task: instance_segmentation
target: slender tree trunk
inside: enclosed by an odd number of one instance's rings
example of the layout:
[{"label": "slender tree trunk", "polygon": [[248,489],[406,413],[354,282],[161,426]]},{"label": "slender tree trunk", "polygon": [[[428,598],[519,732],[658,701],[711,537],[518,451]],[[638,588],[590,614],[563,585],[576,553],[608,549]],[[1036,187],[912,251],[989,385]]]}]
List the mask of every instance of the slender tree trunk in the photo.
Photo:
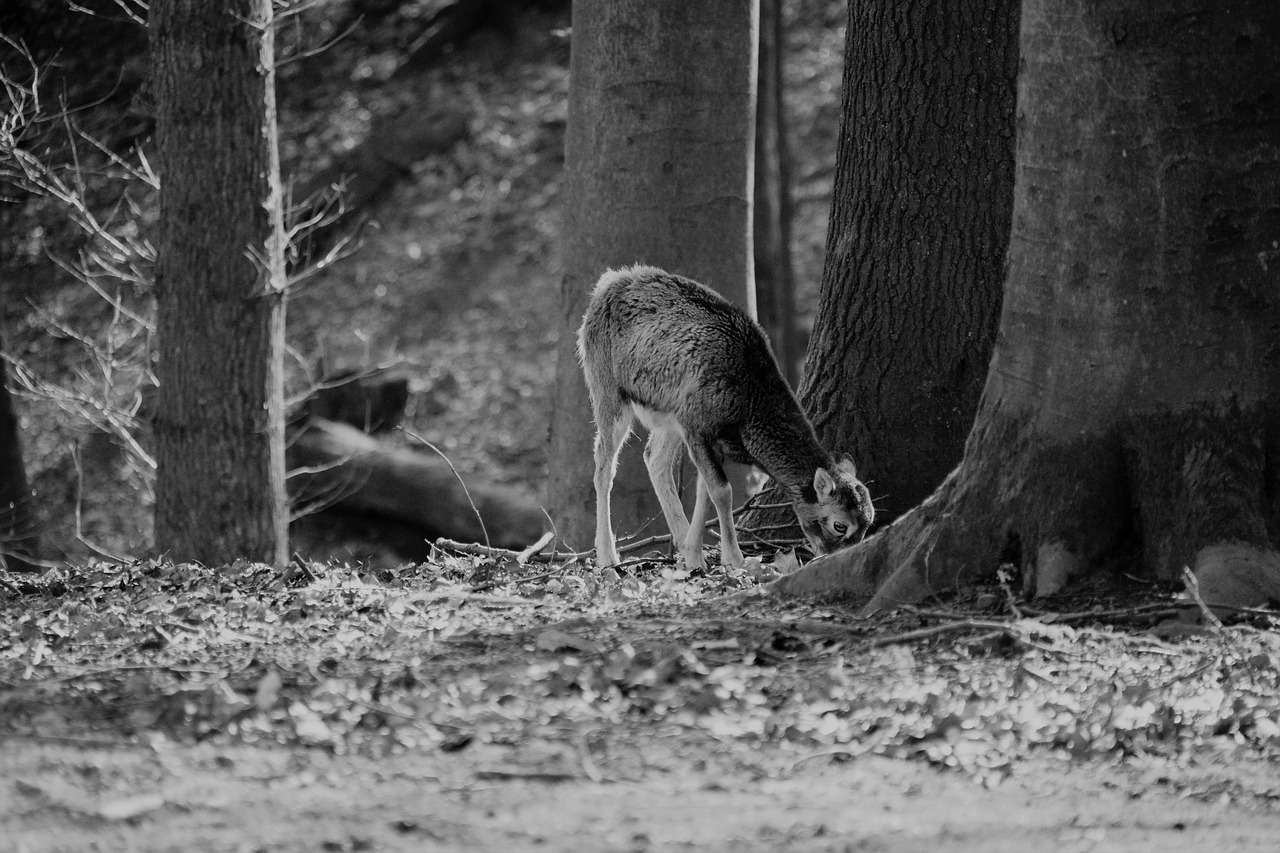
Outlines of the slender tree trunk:
[{"label": "slender tree trunk", "polygon": [[824,445],[853,455],[876,497],[879,520],[889,521],[928,495],[957,463],[981,393],[999,315],[1003,268],[1012,207],[1015,85],[1017,69],[1018,0],[962,0],[948,4],[885,3],[878,0],[851,0],[846,38],[841,127],[822,286],[800,397]]},{"label": "slender tree trunk", "polygon": [[795,286],[791,247],[792,235],[791,175],[782,69],[785,30],[783,25],[782,0],[761,0],[755,154],[754,241],[755,276],[758,319],[767,332],[776,357],[785,377],[794,389],[799,381],[799,352],[795,324]]},{"label": "slender tree trunk", "polygon": [[[758,11],[755,1],[613,0],[606,3],[574,3],[569,122],[566,145],[565,270],[551,441],[548,497],[560,535],[577,548],[592,543],[594,511],[591,414],[575,350],[576,334],[592,284],[606,268],[643,262],[696,278],[754,312],[751,230],[753,137]],[[623,455],[612,499],[616,532],[629,535],[661,515],[635,442]]]},{"label": "slender tree trunk", "polygon": [[287,553],[284,469],[282,367],[284,303],[283,238],[277,144],[271,0],[222,0],[218,2],[152,1],[150,22],[157,115],[157,155],[162,180],[156,285],[159,387],[155,423],[157,456],[156,545],[175,559],[221,562],[241,557],[282,563]]},{"label": "slender tree trunk", "polygon": [[17,418],[12,398],[7,386],[5,364],[0,360],[0,566],[16,572],[40,571],[40,567],[31,561],[38,555],[39,541],[35,527],[33,497],[26,475]]},{"label": "slender tree trunk", "polygon": [[992,573],[1001,558],[1020,560],[1028,590],[1051,594],[1077,572],[1117,554],[1137,553],[1154,576],[1175,579],[1184,566],[1195,570],[1201,593],[1210,603],[1253,604],[1280,596],[1280,272],[1280,148],[1280,105],[1274,90],[1280,75],[1280,5],[1270,0],[1227,0],[1207,7],[1187,0],[1123,0],[1103,5],[1077,0],[1027,0],[1022,17],[1016,193],[1001,330],[981,406],[962,464],[932,497],[871,541],[812,563],[779,585],[790,593],[829,590],[872,595],[872,607],[908,600]]}]

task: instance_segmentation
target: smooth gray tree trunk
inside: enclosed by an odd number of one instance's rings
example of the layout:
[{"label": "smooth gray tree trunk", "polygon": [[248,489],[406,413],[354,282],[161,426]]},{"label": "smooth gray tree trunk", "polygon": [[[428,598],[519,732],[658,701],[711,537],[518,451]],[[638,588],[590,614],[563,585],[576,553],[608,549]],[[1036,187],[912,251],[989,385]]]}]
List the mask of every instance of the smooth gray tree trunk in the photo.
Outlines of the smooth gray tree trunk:
[{"label": "smooth gray tree trunk", "polygon": [[[566,140],[565,263],[550,452],[548,499],[560,537],[577,549],[591,546],[594,528],[593,428],[586,390],[575,351],[576,337],[591,286],[606,269],[642,262],[697,279],[754,312],[751,223],[758,8],[753,0],[615,0],[573,4],[569,126]],[[667,532],[638,450],[642,444],[635,440],[625,452],[613,492],[614,528],[619,535]]]},{"label": "smooth gray tree trunk", "polygon": [[791,183],[791,153],[788,139],[783,70],[785,38],[781,0],[761,0],[761,12],[755,159],[754,237],[755,272],[758,319],[765,330],[784,376],[794,389],[799,383],[801,348],[796,326],[795,279],[791,242],[793,209]]}]

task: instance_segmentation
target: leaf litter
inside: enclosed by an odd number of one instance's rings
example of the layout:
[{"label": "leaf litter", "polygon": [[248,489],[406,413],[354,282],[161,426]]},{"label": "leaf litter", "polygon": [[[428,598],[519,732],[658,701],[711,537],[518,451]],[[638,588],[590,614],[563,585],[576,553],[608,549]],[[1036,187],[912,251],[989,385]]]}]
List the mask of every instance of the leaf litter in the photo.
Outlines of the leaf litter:
[{"label": "leaf litter", "polygon": [[[875,755],[953,769],[992,786],[1032,754],[1178,763],[1202,756],[1280,758],[1280,642],[1273,615],[1257,611],[1235,625],[1163,638],[1154,628],[1178,606],[1061,600],[1057,611],[1035,610],[982,590],[935,610],[909,608],[867,620],[837,605],[751,595],[762,569],[690,575],[661,560],[638,559],[620,571],[590,569],[580,560],[536,567],[484,556],[442,553],[431,563],[375,571],[341,565],[297,564],[282,571],[245,561],[217,569],[159,562],[95,563],[0,587],[0,737],[117,744],[159,737],[187,743],[284,745],[373,757],[414,751],[471,756],[474,778],[625,780],[641,776],[644,766],[698,754],[713,762],[732,748],[767,749],[760,772],[783,776],[805,765]],[[154,808],[148,800],[105,805],[109,814]],[[621,744],[642,744],[640,759],[625,757]],[[1280,783],[1256,795],[1280,798]]]}]

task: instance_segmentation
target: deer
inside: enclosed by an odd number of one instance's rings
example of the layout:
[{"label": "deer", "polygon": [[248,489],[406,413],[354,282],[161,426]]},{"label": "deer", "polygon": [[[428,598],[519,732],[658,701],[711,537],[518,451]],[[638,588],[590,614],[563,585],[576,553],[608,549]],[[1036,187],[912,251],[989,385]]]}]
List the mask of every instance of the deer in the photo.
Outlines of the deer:
[{"label": "deer", "polygon": [[[862,539],[875,518],[872,500],[850,457],[835,458],[819,444],[816,433],[781,372],[765,332],[746,312],[699,282],[649,266],[638,265],[605,271],[593,287],[578,335],[577,350],[587,386],[596,430],[594,445],[594,485],[597,501],[595,544],[597,565],[610,566],[621,563],[612,527],[610,497],[620,452],[637,419],[649,432],[644,461],[678,555],[688,570],[705,570],[702,536],[710,503],[718,517],[722,564],[740,570],[745,564],[732,517],[732,488],[723,468],[726,460],[756,466],[786,490],[803,533],[816,556]],[[692,519],[686,518],[673,472],[683,446],[698,472]]]}]

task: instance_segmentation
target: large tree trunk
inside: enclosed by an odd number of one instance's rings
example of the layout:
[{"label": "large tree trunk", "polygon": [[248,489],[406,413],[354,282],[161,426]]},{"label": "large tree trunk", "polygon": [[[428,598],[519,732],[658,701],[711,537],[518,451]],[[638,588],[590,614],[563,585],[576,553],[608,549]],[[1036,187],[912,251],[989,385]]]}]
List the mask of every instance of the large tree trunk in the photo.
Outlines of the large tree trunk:
[{"label": "large tree trunk", "polygon": [[754,212],[753,220],[756,295],[759,321],[766,331],[784,377],[795,389],[800,375],[800,350],[795,322],[795,286],[791,247],[793,214],[790,161],[782,70],[785,32],[782,13],[782,0],[761,0],[756,125]]},{"label": "large tree trunk", "polygon": [[[593,539],[592,426],[586,390],[575,352],[576,334],[592,284],[606,268],[643,262],[696,278],[753,312],[751,229],[753,133],[758,12],[756,3],[731,0],[612,0],[606,3],[574,3],[569,125],[566,140],[565,271],[550,453],[549,501],[561,536],[574,547],[586,547]],[[661,515],[636,444],[624,453],[614,489],[613,516],[618,533],[631,534]]]},{"label": "large tree trunk", "polygon": [[11,571],[40,571],[40,567],[31,561],[37,556],[39,538],[36,531],[32,492],[28,484],[23,458],[17,417],[7,385],[5,363],[0,360],[0,566]]},{"label": "large tree trunk", "polygon": [[162,182],[156,283],[159,390],[156,417],[156,545],[175,559],[221,562],[241,557],[282,563],[287,555],[282,373],[284,300],[283,233],[277,148],[271,0],[226,0],[216,3],[152,0],[150,22],[157,115],[157,155]]},{"label": "large tree trunk", "polygon": [[1018,0],[966,0],[945,4],[886,3],[875,0],[851,0],[846,37],[841,126],[823,280],[800,398],[825,446],[852,454],[875,496],[880,521],[889,521],[927,496],[957,463],[979,400],[998,318],[1013,191],[1014,104],[1016,91]]},{"label": "large tree trunk", "polygon": [[1245,605],[1280,597],[1280,363],[1280,251],[1275,240],[1280,226],[1280,104],[1273,91],[1280,76],[1280,5],[1271,0],[1230,0],[1207,6],[1183,0],[1120,0],[1103,6],[1079,0],[1027,0],[1022,17],[1017,166],[1014,219],[999,339],[980,410],[961,465],[929,500],[870,541],[814,562],[779,585],[787,593],[829,590],[870,595],[872,608],[914,599],[992,573],[999,559],[1020,558],[1028,589],[1042,595],[1056,590],[1073,574],[1133,545],[1153,575],[1168,579],[1191,567],[1208,602]]}]

